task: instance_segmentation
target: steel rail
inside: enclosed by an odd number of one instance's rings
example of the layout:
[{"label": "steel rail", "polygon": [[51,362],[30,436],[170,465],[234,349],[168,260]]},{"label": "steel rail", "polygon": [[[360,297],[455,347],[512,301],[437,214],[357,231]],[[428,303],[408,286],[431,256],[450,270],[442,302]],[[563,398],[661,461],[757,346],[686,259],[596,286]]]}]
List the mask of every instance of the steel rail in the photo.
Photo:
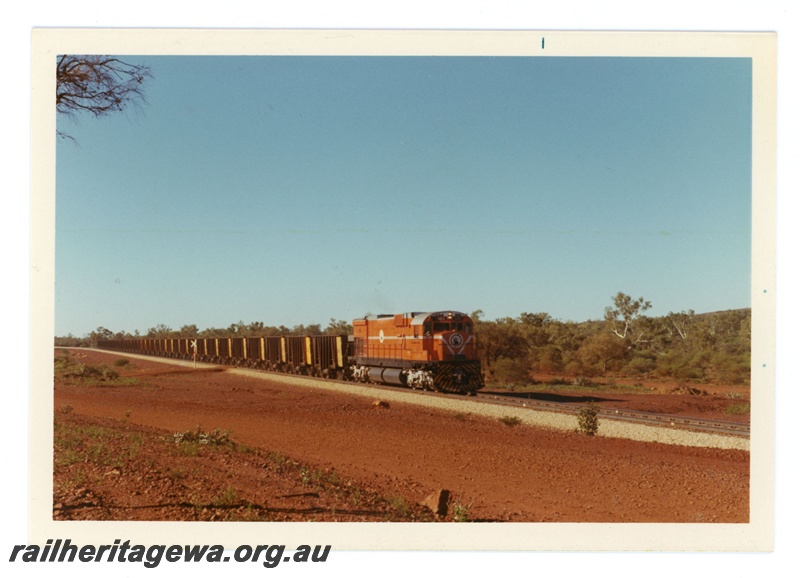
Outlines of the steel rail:
[{"label": "steel rail", "polygon": [[[741,437],[750,437],[750,423],[714,420],[677,415],[635,411],[613,408],[598,408],[598,418],[609,419],[679,429],[717,433]],[[578,415],[588,404],[541,401],[528,398],[510,398],[487,392],[480,392],[464,398],[476,402],[516,407],[534,411],[546,411]],[[453,399],[458,399],[458,394],[443,392],[421,390],[402,386],[359,382],[318,377],[260,369],[247,368],[253,370],[277,376],[283,375],[302,379],[326,382],[353,383],[378,390],[396,391],[400,389],[421,395],[445,395]],[[174,358],[95,349],[100,352],[162,361],[168,363],[183,363],[187,361]],[[246,366],[212,364],[204,363],[205,368],[212,367],[229,368]]]},{"label": "steel rail", "polygon": [[[750,427],[749,423],[715,420],[679,415],[637,411],[613,408],[598,408],[598,417],[608,419],[667,427],[719,433],[744,437],[750,437]],[[563,413],[578,414],[589,405],[558,402],[552,402],[527,399],[509,399],[490,393],[478,392],[478,399],[486,399],[492,403],[543,411],[551,411]]]}]

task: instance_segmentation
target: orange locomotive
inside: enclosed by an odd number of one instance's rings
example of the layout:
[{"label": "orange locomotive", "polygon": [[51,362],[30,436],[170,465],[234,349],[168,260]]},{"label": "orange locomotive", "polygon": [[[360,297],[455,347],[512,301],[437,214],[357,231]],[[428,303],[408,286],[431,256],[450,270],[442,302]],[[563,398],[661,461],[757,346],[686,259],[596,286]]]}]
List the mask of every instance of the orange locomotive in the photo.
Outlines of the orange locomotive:
[{"label": "orange locomotive", "polygon": [[429,313],[410,313],[367,317],[353,321],[354,343],[352,374],[354,379],[361,381],[374,381],[408,386],[414,388],[454,392],[473,393],[483,387],[483,382],[472,320],[464,313],[453,311],[444,311]]}]

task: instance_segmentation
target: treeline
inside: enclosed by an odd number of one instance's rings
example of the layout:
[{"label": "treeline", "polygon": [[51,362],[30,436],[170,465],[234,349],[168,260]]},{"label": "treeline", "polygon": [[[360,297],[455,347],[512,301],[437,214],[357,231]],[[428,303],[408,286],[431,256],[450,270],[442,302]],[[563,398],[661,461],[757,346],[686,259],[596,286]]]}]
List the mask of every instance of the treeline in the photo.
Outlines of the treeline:
[{"label": "treeline", "polygon": [[615,306],[606,308],[604,320],[578,323],[555,320],[546,313],[523,313],[518,317],[484,321],[480,310],[474,313],[483,366],[489,382],[525,384],[533,374],[561,375],[590,378],[604,376],[637,377],[662,377],[685,381],[742,384],[750,383],[751,310],[747,309],[700,314],[690,310],[653,318],[643,314],[651,305],[642,299],[635,300],[620,292],[613,300]]},{"label": "treeline", "polygon": [[104,327],[99,327],[94,331],[82,337],[77,337],[70,335],[55,338],[55,345],[65,347],[90,347],[99,340],[118,339],[199,337],[207,338],[216,337],[246,337],[291,335],[352,334],[352,325],[345,321],[331,318],[328,325],[324,330],[320,324],[296,325],[290,328],[283,325],[277,326],[266,325],[262,322],[254,322],[246,324],[241,321],[224,328],[209,328],[201,330],[194,324],[182,326],[179,330],[175,330],[164,324],[160,324],[148,329],[143,335],[137,330],[132,333],[125,331],[114,332]]}]

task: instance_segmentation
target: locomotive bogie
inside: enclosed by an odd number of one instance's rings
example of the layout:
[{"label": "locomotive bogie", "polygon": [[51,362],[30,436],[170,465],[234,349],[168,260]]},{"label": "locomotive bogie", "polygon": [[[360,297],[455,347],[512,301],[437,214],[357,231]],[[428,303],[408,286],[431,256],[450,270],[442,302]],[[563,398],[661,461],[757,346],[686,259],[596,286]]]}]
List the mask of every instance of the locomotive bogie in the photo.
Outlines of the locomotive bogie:
[{"label": "locomotive bogie", "polygon": [[407,386],[417,389],[432,390],[434,387],[434,382],[432,372],[418,369],[413,369],[411,370],[407,370],[406,379]]},{"label": "locomotive bogie", "polygon": [[369,383],[370,379],[370,368],[365,366],[359,365],[354,365],[353,368],[352,373],[354,381],[365,383]]}]

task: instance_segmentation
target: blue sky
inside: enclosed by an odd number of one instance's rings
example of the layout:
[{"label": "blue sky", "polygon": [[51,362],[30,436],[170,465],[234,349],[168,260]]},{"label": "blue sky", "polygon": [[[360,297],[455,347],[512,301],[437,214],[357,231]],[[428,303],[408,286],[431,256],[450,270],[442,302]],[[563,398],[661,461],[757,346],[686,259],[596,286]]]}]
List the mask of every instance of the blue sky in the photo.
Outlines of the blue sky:
[{"label": "blue sky", "polygon": [[57,121],[79,144],[61,140],[57,145],[55,334],[84,335],[97,327],[144,332],[153,325],[219,327],[240,321],[292,326],[377,313],[436,309],[483,310],[488,319],[541,311],[563,320],[598,319],[617,291],[651,300],[654,316],[691,308],[699,312],[750,306],[751,176],[751,67],[749,59],[521,57],[133,57],[129,61],[150,66],[154,77],[146,87],[148,104],[141,113]]}]

